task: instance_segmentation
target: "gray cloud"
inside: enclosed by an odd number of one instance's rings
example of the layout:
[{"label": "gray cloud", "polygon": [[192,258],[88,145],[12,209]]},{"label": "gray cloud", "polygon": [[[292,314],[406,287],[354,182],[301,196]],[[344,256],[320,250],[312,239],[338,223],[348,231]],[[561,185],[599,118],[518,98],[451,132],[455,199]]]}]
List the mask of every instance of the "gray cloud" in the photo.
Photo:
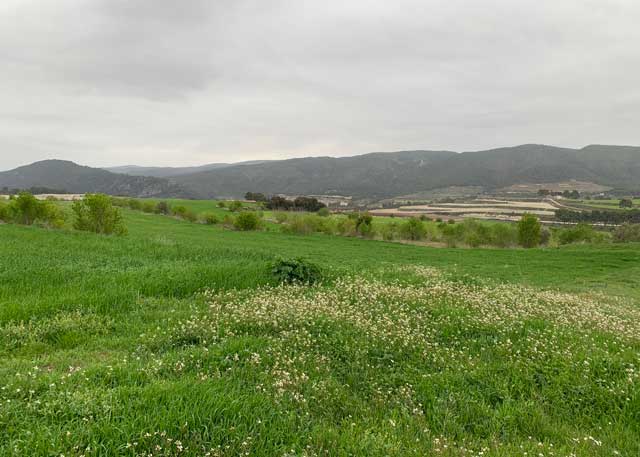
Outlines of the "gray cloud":
[{"label": "gray cloud", "polygon": [[640,73],[640,4],[633,0],[540,0],[471,2],[460,0],[337,1],[285,0],[65,0],[47,1],[3,0],[0,13],[0,170],[53,156],[91,165],[136,164],[179,165],[309,155],[347,155],[371,151],[419,148],[466,150],[531,142],[576,146],[592,143],[640,144],[640,89],[637,84]]}]

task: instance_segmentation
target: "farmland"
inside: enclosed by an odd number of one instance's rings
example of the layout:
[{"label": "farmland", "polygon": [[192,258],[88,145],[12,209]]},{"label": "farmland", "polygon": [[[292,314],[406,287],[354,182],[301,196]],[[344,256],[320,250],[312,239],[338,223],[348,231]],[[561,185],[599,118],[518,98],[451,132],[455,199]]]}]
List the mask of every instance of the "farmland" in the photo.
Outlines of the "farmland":
[{"label": "farmland", "polygon": [[[63,230],[0,224],[0,455],[281,455],[407,455],[496,456],[529,455],[581,456],[638,455],[640,439],[640,327],[640,247],[636,244],[585,244],[535,249],[447,249],[320,234],[298,235],[282,232],[273,221],[261,231],[247,232],[122,209],[129,235],[115,237]],[[303,258],[318,265],[325,280],[313,286],[277,284],[269,268],[278,257]],[[229,211],[210,202],[170,201],[198,213],[212,212],[222,218]]]}]

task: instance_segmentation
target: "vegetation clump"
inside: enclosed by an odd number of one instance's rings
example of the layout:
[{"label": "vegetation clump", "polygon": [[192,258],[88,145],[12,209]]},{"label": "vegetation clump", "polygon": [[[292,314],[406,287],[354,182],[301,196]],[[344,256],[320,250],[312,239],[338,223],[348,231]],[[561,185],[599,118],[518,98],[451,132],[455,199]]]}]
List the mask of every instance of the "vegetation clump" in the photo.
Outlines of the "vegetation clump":
[{"label": "vegetation clump", "polygon": [[125,235],[127,232],[122,216],[118,208],[114,207],[111,198],[103,194],[87,194],[83,199],[74,202],[72,208],[75,215],[75,220],[73,225],[76,230],[87,231],[108,235]]},{"label": "vegetation clump", "polygon": [[47,200],[45,201],[39,200],[29,192],[24,191],[11,198],[8,204],[0,202],[0,221],[22,225],[26,225],[41,224],[47,227],[55,228],[59,228],[63,226],[65,219],[64,213],[57,207],[53,201]]},{"label": "vegetation clump", "polygon": [[260,227],[261,223],[260,217],[254,212],[241,212],[235,219],[233,224],[236,230],[245,231],[251,231],[256,230]]},{"label": "vegetation clump", "polygon": [[531,214],[525,213],[518,223],[518,241],[520,246],[527,248],[537,247],[540,243],[541,239],[541,225],[537,217]]},{"label": "vegetation clump", "polygon": [[311,285],[319,282],[322,278],[321,271],[318,266],[302,258],[296,258],[292,259],[279,259],[275,261],[271,267],[271,275],[278,283],[289,284],[304,284]]},{"label": "vegetation clump", "polygon": [[640,224],[633,224],[625,223],[615,229],[613,233],[613,238],[615,242],[640,242]]}]

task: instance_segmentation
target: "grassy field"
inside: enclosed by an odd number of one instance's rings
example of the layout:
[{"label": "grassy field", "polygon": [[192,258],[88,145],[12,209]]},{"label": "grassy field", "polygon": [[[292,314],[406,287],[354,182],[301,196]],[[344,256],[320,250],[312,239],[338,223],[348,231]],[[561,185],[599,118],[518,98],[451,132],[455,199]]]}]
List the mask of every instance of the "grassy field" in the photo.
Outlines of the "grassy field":
[{"label": "grassy field", "polygon": [[[0,224],[0,455],[131,455],[309,455],[591,456],[640,455],[640,245],[571,246],[553,249],[442,249],[324,235],[298,236],[275,232],[237,232],[140,212],[124,211],[130,235],[120,238]],[[301,257],[319,264],[326,282],[314,287],[278,286],[268,272],[270,263],[278,257]],[[193,211],[218,211],[207,205]]]}]

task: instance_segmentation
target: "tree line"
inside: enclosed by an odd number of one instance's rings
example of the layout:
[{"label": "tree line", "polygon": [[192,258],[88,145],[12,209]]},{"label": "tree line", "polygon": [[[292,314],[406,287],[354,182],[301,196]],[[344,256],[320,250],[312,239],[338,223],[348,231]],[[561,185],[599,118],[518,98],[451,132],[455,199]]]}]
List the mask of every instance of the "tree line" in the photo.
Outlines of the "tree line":
[{"label": "tree line", "polygon": [[634,209],[623,211],[598,210],[584,211],[577,211],[566,209],[559,209],[555,211],[555,216],[557,220],[563,222],[582,223],[599,223],[611,225],[617,225],[625,223],[640,223],[640,210]]}]

